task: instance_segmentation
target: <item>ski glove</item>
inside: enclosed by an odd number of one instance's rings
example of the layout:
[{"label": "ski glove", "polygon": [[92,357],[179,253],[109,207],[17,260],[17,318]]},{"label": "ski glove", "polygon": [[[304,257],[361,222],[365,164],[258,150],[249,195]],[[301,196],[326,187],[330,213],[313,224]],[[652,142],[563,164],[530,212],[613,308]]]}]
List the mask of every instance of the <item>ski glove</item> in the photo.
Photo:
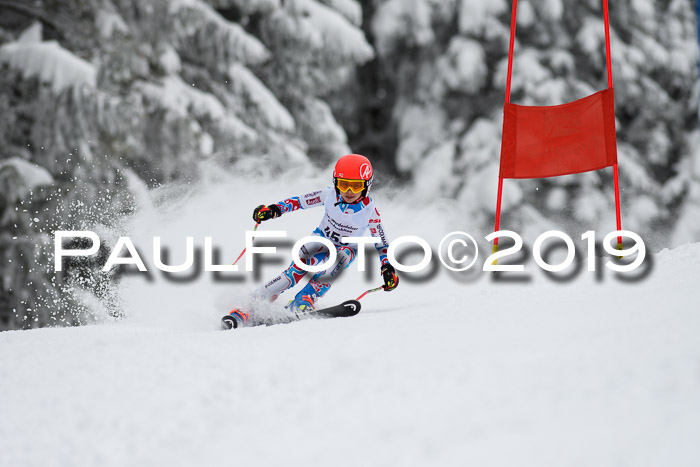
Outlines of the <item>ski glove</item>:
[{"label": "ski glove", "polygon": [[253,220],[257,223],[271,219],[281,216],[282,213],[280,209],[275,203],[269,206],[261,205],[255,208],[253,215]]},{"label": "ski glove", "polygon": [[397,287],[399,283],[399,279],[394,268],[391,264],[387,262],[381,268],[381,273],[384,280],[384,284],[383,289],[386,291],[392,291]]}]

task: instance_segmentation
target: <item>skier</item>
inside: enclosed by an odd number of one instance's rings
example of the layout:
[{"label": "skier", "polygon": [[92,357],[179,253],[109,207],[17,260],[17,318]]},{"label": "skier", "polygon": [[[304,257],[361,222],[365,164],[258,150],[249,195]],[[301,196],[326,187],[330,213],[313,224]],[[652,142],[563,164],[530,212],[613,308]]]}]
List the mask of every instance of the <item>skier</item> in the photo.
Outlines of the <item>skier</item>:
[{"label": "skier", "polygon": [[[292,197],[268,206],[262,205],[255,208],[252,219],[257,223],[277,218],[283,214],[298,210],[324,206],[325,212],[323,219],[313,234],[330,240],[336,248],[337,260],[323,271],[314,274],[309,281],[296,295],[287,307],[292,311],[304,313],[314,311],[316,301],[326,294],[337,277],[351,264],[357,253],[357,245],[341,243],[341,237],[360,236],[369,228],[371,235],[380,239],[375,246],[379,253],[384,284],[382,288],[386,291],[393,291],[398,285],[399,279],[394,268],[389,262],[387,256],[388,244],[378,211],[368,194],[373,180],[373,171],[370,161],[362,155],[350,154],[341,157],[336,163],[333,175],[334,186],[300,196]],[[273,302],[283,292],[293,287],[308,273],[293,262],[286,270],[253,292],[253,298]],[[315,266],[330,256],[326,246],[319,242],[310,242],[300,248],[300,258],[304,264]],[[232,310],[229,315],[241,322],[247,321],[248,315],[240,310]]]}]

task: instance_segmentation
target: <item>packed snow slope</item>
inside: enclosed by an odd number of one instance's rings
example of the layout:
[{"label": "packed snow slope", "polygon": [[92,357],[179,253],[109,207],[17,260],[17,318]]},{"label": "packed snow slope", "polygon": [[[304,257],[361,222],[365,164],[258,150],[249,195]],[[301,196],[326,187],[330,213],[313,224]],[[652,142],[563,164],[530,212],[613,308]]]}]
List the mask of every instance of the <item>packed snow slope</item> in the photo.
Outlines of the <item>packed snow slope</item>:
[{"label": "packed snow slope", "polygon": [[[247,292],[289,262],[289,250],[283,250],[262,266],[259,277],[243,272],[226,274],[240,281],[220,282],[208,272],[186,282],[173,282],[154,268],[150,282],[142,273],[123,277],[119,291],[125,318],[82,327],[0,333],[0,466],[190,466],[194,465],[381,466],[696,466],[700,455],[700,313],[699,301],[700,243],[650,254],[648,275],[634,281],[623,281],[604,267],[600,277],[584,269],[563,283],[542,275],[531,258],[524,262],[529,281],[495,282],[491,275],[480,271],[487,250],[482,249],[474,272],[450,275],[439,262],[431,274],[404,274],[396,291],[372,293],[363,299],[363,312],[352,318],[302,320],[291,324],[219,331],[219,317],[235,304],[245,302]],[[204,188],[152,193],[158,202],[124,224],[124,230],[142,250],[150,270],[151,237],[160,235],[171,249],[170,264],[185,260],[185,236],[193,236],[199,245],[207,234],[221,250],[221,258],[235,258],[241,250],[253,207],[324,186],[326,179],[306,179],[294,174],[273,184],[255,185],[253,181],[217,179]],[[375,198],[390,238],[417,234],[436,246],[443,235],[457,229],[484,236],[462,220],[445,221],[443,205],[417,207],[409,196],[376,189]],[[352,266],[324,300],[329,305],[355,296],[379,282],[377,258],[368,247],[369,278]],[[287,230],[290,238],[297,239],[312,231],[323,211],[319,209],[287,215],[262,225],[259,230]],[[579,232],[574,240],[585,255]]]}]

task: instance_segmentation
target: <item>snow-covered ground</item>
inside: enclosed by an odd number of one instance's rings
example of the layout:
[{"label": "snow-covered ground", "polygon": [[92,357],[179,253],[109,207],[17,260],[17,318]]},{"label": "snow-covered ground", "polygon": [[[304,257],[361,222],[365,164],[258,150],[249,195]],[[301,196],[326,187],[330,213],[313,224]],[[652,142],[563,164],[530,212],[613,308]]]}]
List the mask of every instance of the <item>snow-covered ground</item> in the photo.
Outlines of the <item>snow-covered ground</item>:
[{"label": "snow-covered ground", "polygon": [[[353,318],[302,321],[284,325],[220,332],[218,318],[258,284],[250,273],[238,273],[243,282],[215,282],[210,272],[184,284],[169,282],[155,269],[150,283],[143,275],[127,276],[119,287],[125,319],[90,326],[0,333],[0,466],[290,465],[361,466],[455,465],[540,466],[697,466],[700,459],[700,243],[651,255],[652,269],[646,278],[629,284],[606,271],[599,280],[584,269],[574,279],[560,283],[539,274],[533,261],[525,263],[531,282],[497,283],[483,271],[458,278],[439,265],[431,278],[417,283],[405,275],[397,291],[373,293],[363,299],[363,311]],[[172,249],[171,264],[184,260],[184,237],[191,235],[200,246],[205,235],[211,235],[225,258],[235,258],[242,248],[244,230],[252,228],[251,208],[325,185],[326,178],[308,180],[296,175],[259,187],[251,180],[219,180],[160,206],[145,210],[124,228],[149,256],[151,238],[159,234]],[[426,206],[412,212],[409,199],[378,189],[375,197],[390,238],[415,234],[434,242],[457,227],[482,237],[472,226],[445,221],[440,210]],[[352,266],[326,299],[327,304],[353,297],[379,283],[376,257],[368,256],[372,276],[368,280]],[[293,240],[310,233],[322,213],[319,209],[289,215],[262,225],[260,230],[286,229]],[[278,263],[263,265],[260,282],[288,263],[289,250],[278,254]]]}]

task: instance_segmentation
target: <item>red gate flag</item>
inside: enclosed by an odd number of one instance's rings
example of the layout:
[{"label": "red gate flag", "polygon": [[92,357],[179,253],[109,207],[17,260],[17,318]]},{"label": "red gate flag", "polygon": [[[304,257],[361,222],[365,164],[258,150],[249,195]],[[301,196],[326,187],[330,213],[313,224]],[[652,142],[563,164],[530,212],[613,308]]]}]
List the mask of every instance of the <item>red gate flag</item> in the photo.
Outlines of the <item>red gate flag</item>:
[{"label": "red gate flag", "polygon": [[570,103],[554,106],[523,106],[509,103],[505,104],[500,170],[499,177],[521,179],[559,176],[601,169],[617,163],[614,94],[612,87],[584,98]]},{"label": "red gate flag", "polygon": [[[604,21],[608,88],[590,96],[573,102],[556,106],[521,106],[510,103],[512,73],[518,0],[513,0],[512,8],[501,156],[494,231],[499,231],[503,182],[503,178],[543,178],[585,172],[613,166],[617,230],[621,230],[620,198],[617,156],[613,84],[609,22],[608,0],[602,0]],[[498,238],[494,238],[494,252],[498,252]],[[622,249],[622,238],[618,236],[618,249]]]}]

